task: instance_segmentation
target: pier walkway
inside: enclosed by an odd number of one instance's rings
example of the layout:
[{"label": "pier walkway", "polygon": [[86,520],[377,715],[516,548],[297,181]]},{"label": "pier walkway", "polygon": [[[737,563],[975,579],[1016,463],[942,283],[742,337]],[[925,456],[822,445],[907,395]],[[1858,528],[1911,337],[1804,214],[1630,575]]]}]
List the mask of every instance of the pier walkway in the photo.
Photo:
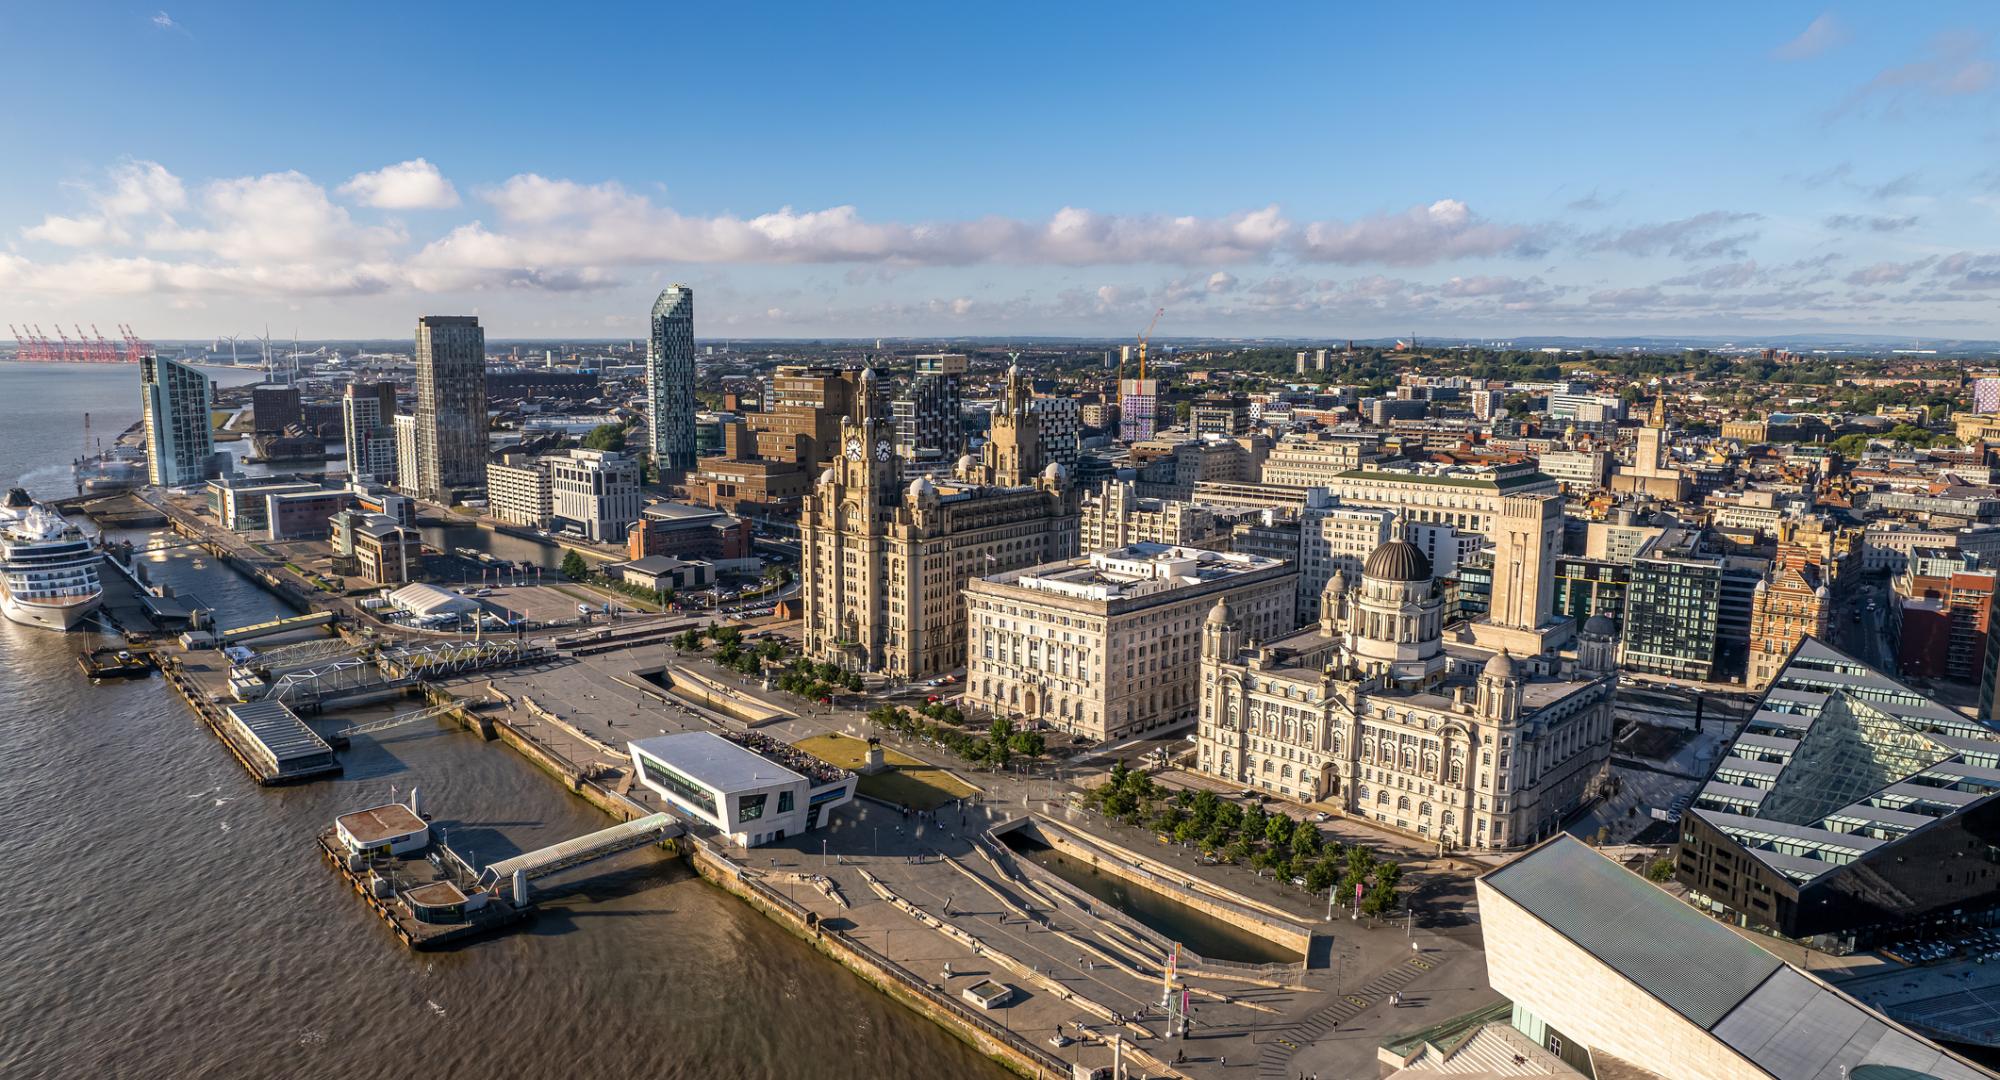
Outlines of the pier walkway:
[{"label": "pier walkway", "polygon": [[524,871],[531,880],[628,850],[680,836],[684,830],[679,821],[669,813],[660,812],[491,864],[482,872],[479,880],[483,887],[510,880],[517,870]]},{"label": "pier walkway", "polygon": [[214,637],[219,644],[228,644],[270,636],[302,628],[324,625],[332,621],[333,613],[329,611],[317,611],[307,614],[278,619],[256,624],[218,631]]}]

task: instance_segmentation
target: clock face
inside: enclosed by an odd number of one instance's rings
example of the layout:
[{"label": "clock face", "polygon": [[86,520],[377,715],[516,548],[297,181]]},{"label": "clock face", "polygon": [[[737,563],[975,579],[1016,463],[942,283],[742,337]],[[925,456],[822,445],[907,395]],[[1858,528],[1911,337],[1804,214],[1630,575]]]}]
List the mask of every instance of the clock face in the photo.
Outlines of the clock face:
[{"label": "clock face", "polygon": [[848,440],[846,454],[849,460],[857,462],[863,460],[865,452],[861,440],[857,439]]},{"label": "clock face", "polygon": [[886,440],[880,440],[876,447],[876,456],[879,461],[886,462],[889,458],[892,451],[892,447],[890,442]]}]

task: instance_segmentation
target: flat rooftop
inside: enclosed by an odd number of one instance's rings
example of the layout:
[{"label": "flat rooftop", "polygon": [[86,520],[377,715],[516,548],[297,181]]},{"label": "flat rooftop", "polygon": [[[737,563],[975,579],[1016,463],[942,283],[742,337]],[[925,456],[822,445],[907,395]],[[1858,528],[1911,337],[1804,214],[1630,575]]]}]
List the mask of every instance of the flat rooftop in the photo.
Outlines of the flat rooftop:
[{"label": "flat rooftop", "polygon": [[378,843],[420,831],[428,827],[423,819],[403,804],[393,803],[340,815],[335,822],[358,842],[365,845]]},{"label": "flat rooftop", "polygon": [[[631,742],[632,750],[642,752],[722,792],[753,790],[781,783],[808,780],[807,771],[791,768],[791,762],[780,760],[770,747],[759,746],[752,748],[712,732],[700,731],[657,736]],[[810,768],[810,762],[819,764],[810,782],[813,787],[846,777],[847,773],[800,751],[765,737],[772,747],[782,747]]]},{"label": "flat rooftop", "polygon": [[1284,561],[1260,556],[1144,542],[1121,548],[993,576],[987,581],[1086,600],[1120,600],[1198,586],[1284,567]]},{"label": "flat rooftop", "polygon": [[401,895],[407,901],[416,905],[428,907],[439,907],[463,902],[468,898],[453,882],[440,880],[406,890]]}]

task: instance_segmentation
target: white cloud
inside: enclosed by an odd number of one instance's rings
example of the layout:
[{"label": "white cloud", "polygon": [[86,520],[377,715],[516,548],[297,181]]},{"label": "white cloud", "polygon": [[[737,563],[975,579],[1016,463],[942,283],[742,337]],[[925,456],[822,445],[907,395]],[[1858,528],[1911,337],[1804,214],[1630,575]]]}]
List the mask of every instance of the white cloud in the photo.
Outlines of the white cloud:
[{"label": "white cloud", "polygon": [[1798,36],[1774,49],[1772,54],[1774,58],[1786,61],[1803,60],[1818,56],[1846,43],[1850,36],[1843,24],[1830,13],[1823,13],[1815,18]]},{"label": "white cloud", "polygon": [[385,257],[408,237],[395,227],[367,227],[356,225],[346,210],[330,201],[324,189],[296,170],[213,182],[203,189],[201,205],[206,227],[165,226],[146,235],[149,249],[201,251],[244,262],[312,263],[360,257]]},{"label": "white cloud", "polygon": [[1879,103],[1884,109],[1894,109],[1917,99],[1959,97],[1985,91],[1993,82],[1996,66],[1986,54],[1990,42],[1986,34],[1973,31],[1952,31],[1936,35],[1915,60],[1881,70],[1867,82],[1853,91],[1831,112],[1833,116],[1860,111]]},{"label": "white cloud", "polygon": [[1376,215],[1349,222],[1314,222],[1305,228],[1298,254],[1309,261],[1349,264],[1374,263],[1399,266],[1413,266],[1466,257],[1536,254],[1545,249],[1536,230],[1523,226],[1498,225],[1484,221],[1459,199],[1441,199],[1427,206],[1413,207],[1401,213]]},{"label": "white cloud", "polygon": [[1761,219],[1761,214],[1723,211],[1710,211],[1680,219],[1604,231],[1582,238],[1586,250],[1608,251],[1647,258],[1662,252],[1689,259],[1743,256],[1745,243],[1756,238],[1757,232],[1724,232],[1730,228]]},{"label": "white cloud", "polygon": [[103,247],[130,242],[132,234],[127,226],[145,220],[168,220],[170,214],[186,206],[186,193],[180,180],[158,163],[146,161],[126,161],[109,170],[109,187],[83,187],[92,211],[77,216],[47,215],[41,224],[22,230],[26,238],[69,247]]},{"label": "white cloud", "polygon": [[71,217],[49,214],[41,224],[24,229],[23,234],[26,238],[69,247],[98,247],[127,242],[131,238],[124,230],[106,218],[99,216]]},{"label": "white cloud", "polygon": [[460,199],[455,188],[436,166],[421,157],[385,167],[379,170],[357,174],[339,188],[339,193],[355,198],[364,205],[385,209],[442,209],[457,206]]}]

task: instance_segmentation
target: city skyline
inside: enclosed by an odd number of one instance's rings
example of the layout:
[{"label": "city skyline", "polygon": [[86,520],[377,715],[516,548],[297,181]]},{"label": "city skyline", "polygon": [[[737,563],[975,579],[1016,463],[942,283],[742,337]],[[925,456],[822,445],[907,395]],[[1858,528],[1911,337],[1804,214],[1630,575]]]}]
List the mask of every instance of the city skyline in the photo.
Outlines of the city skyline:
[{"label": "city skyline", "polygon": [[[324,25],[286,13],[180,5],[163,11],[18,10],[0,19],[20,40],[92,40],[105,70],[66,99],[8,116],[9,145],[31,152],[0,181],[0,305],[16,323],[133,322],[154,339],[254,333],[397,338],[417,311],[476,311],[498,338],[645,336],[649,300],[675,280],[702,291],[704,337],[1039,335],[1127,337],[1164,305],[1163,336],[1863,333],[2000,337],[2000,172],[1979,165],[1996,138],[1993,13],[1968,4],[1926,7],[1917,21],[1896,13],[1789,4],[1653,16],[1565,6],[1521,14],[1451,8],[1440,22],[1392,12],[1294,10],[1201,26],[1205,54],[1188,54],[1191,11],[1140,20],[1124,8],[1065,14],[1047,40],[1026,38],[1022,20],[968,11],[921,21],[881,11],[846,21],[624,10],[621,33],[518,13],[481,28],[492,62],[469,96],[408,55],[465,17],[447,8]],[[667,29],[713,44],[655,80],[642,45]],[[630,118],[671,109],[677,132],[664,146],[634,136]],[[54,50],[19,57],[21,80],[58,77]],[[596,59],[602,77],[534,58],[583,54]]]}]

